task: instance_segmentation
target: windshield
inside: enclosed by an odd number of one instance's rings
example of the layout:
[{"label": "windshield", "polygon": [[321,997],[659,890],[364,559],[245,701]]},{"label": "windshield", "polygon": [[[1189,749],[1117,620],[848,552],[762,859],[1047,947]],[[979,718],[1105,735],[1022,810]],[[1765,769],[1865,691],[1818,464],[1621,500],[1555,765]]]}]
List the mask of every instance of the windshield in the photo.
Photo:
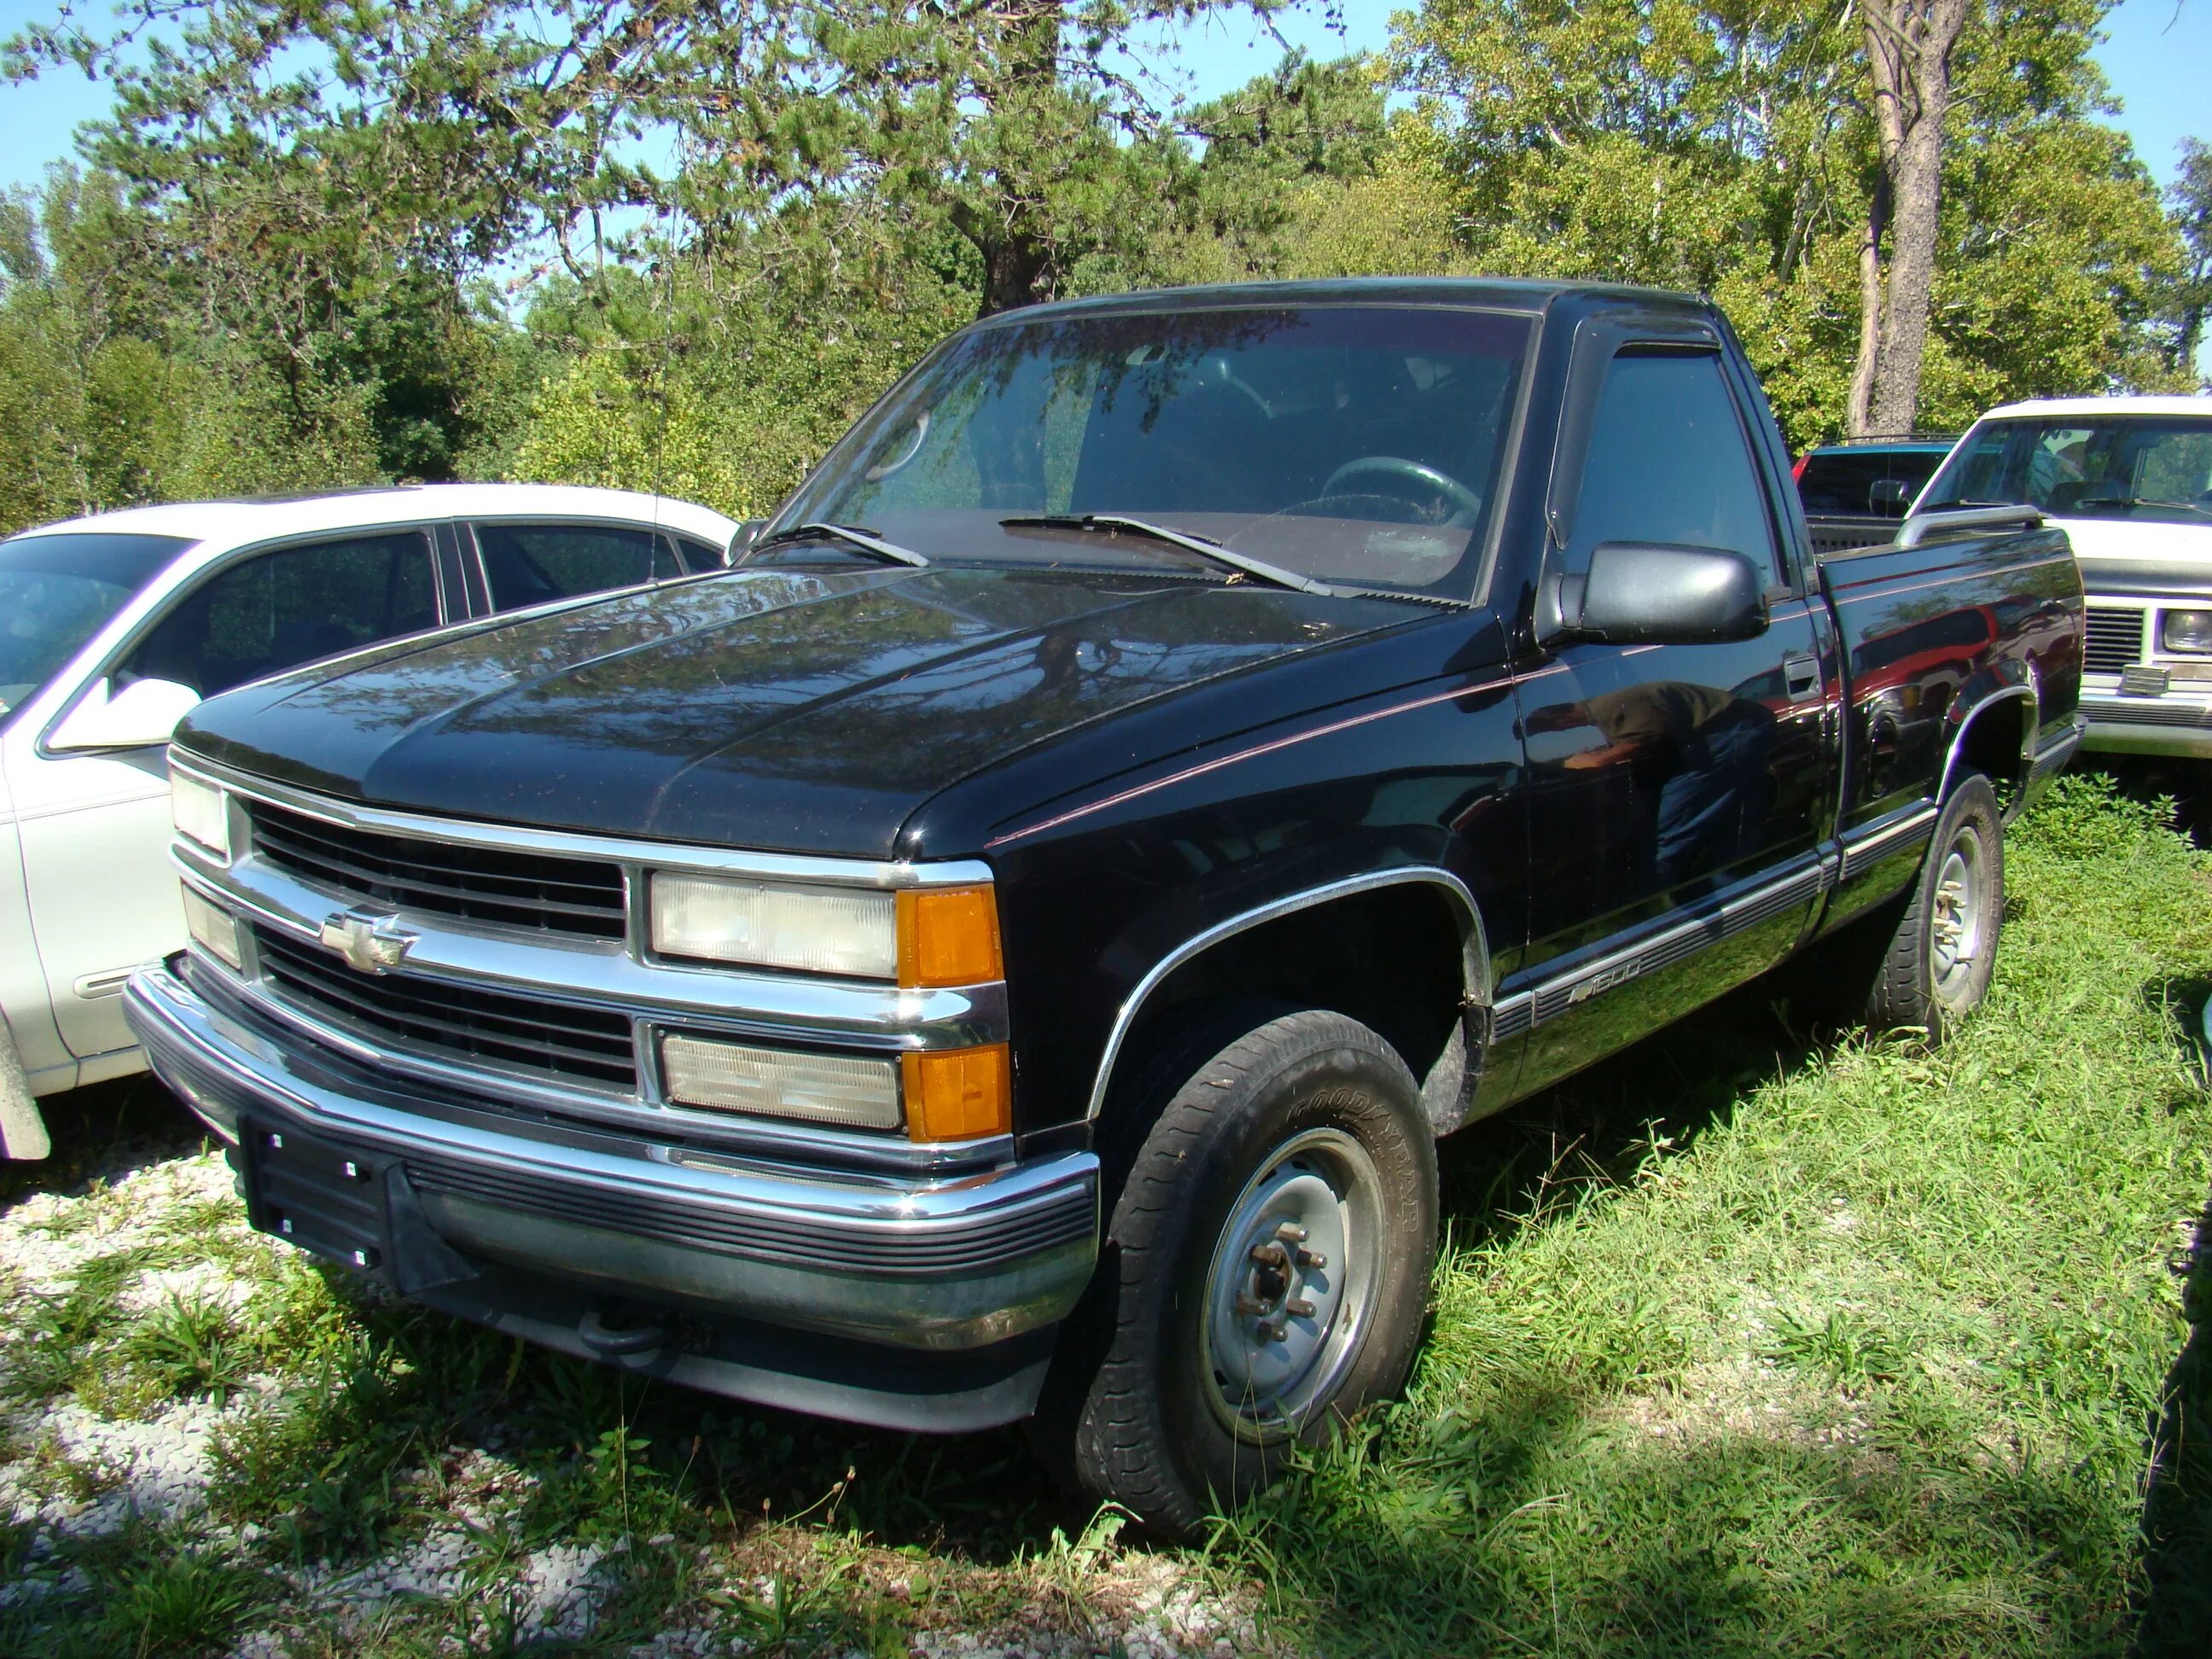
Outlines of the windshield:
[{"label": "windshield", "polygon": [[1131,537],[1090,538],[1045,526],[1001,526],[1006,518],[1087,514],[1138,517],[1304,575],[1360,586],[1467,592],[1484,538],[1533,319],[1522,314],[1441,308],[1320,306],[1051,319],[985,326],[956,337],[909,376],[839,445],[778,520],[778,528],[811,522],[859,526],[934,560],[1194,564],[1188,552]]},{"label": "windshield", "polygon": [[1977,426],[1917,507],[1921,510],[1980,504],[2032,504],[2057,517],[2212,523],[2212,406],[2205,416],[2075,416],[1987,421]]},{"label": "windshield", "polygon": [[95,533],[26,534],[0,543],[0,715],[23,702],[89,639],[158,571],[190,542],[167,536]]}]

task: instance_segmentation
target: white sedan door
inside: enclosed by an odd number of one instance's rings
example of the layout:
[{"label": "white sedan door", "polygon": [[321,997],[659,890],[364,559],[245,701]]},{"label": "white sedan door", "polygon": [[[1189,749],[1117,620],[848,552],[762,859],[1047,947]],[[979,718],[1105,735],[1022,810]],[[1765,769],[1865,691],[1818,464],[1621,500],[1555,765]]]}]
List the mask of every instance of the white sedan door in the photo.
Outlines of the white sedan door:
[{"label": "white sedan door", "polygon": [[[181,948],[185,938],[178,878],[167,856],[171,831],[165,747],[59,754],[38,748],[11,732],[6,764],[21,818],[21,847],[33,921],[62,1039],[83,1061],[136,1046],[120,1012],[119,992],[133,969]],[[222,566],[177,597],[88,696],[146,678],[175,681],[206,696],[384,638],[437,626],[437,597],[428,534],[411,530],[353,532],[255,555]]]},{"label": "white sedan door", "polygon": [[178,878],[166,859],[170,828],[165,751],[161,748],[107,752],[40,755],[30,742],[9,742],[9,780],[15,799],[27,893],[55,1021],[64,1042],[80,1060],[131,1048],[135,1042],[122,1018],[119,995],[133,968],[178,948],[185,938]]}]

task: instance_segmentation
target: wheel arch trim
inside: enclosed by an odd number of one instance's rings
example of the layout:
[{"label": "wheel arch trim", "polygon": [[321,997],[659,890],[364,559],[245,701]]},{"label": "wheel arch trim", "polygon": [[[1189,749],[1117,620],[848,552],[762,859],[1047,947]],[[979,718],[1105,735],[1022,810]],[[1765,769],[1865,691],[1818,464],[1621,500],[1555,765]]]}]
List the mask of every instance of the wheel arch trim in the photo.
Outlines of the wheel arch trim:
[{"label": "wheel arch trim", "polygon": [[1420,884],[1439,889],[1455,904],[1462,925],[1462,1007],[1488,1007],[1492,996],[1492,957],[1480,908],[1463,880],[1436,866],[1405,866],[1372,872],[1307,888],[1231,916],[1194,934],[1163,955],[1137,982],[1119,1006],[1100,1055],[1085,1114],[1086,1121],[1097,1119],[1109,1095],[1116,1063],[1151,995],[1178,970],[1214,946],[1249,930],[1345,898],[1396,886]]},{"label": "wheel arch trim", "polygon": [[1972,699],[1948,745],[1943,766],[1934,798],[1938,805],[1948,800],[1958,780],[1965,748],[1976,720],[1995,706],[2014,700],[2025,700],[2028,706],[2023,719],[2018,779],[2024,784],[2033,769],[2039,727],[2039,695],[2031,670],[2023,670],[2023,679],[1992,685]]}]

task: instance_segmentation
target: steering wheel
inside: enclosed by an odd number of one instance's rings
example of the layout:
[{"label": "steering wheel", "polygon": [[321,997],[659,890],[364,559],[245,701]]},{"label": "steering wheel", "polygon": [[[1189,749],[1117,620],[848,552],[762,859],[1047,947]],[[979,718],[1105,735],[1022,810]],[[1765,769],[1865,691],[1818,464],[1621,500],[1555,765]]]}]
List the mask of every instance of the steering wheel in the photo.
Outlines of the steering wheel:
[{"label": "steering wheel", "polygon": [[1410,483],[1442,495],[1457,508],[1445,522],[1449,527],[1468,527],[1481,514],[1482,499],[1461,483],[1437,469],[1415,460],[1385,455],[1374,455],[1353,459],[1333,471],[1322,486],[1322,498],[1340,494],[1339,486],[1350,478],[1378,474],[1401,483]]}]

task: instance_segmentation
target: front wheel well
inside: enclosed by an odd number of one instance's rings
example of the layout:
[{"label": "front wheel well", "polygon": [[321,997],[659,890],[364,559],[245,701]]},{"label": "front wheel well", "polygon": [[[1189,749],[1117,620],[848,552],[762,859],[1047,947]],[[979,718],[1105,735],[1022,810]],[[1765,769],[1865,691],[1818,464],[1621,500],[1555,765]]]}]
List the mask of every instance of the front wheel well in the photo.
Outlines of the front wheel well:
[{"label": "front wheel well", "polygon": [[1438,1133],[1457,1127],[1473,1078],[1463,1012],[1482,988],[1469,978],[1480,971],[1481,950],[1462,905],[1442,884],[1403,883],[1326,901],[1232,934],[1176,967],[1147,996],[1115,1060],[1107,1110],[1130,1109],[1118,1096],[1152,1070],[1146,1058],[1211,1008],[1237,1003],[1325,1008],[1358,1020],[1391,1044],[1422,1086],[1424,1103]]}]

